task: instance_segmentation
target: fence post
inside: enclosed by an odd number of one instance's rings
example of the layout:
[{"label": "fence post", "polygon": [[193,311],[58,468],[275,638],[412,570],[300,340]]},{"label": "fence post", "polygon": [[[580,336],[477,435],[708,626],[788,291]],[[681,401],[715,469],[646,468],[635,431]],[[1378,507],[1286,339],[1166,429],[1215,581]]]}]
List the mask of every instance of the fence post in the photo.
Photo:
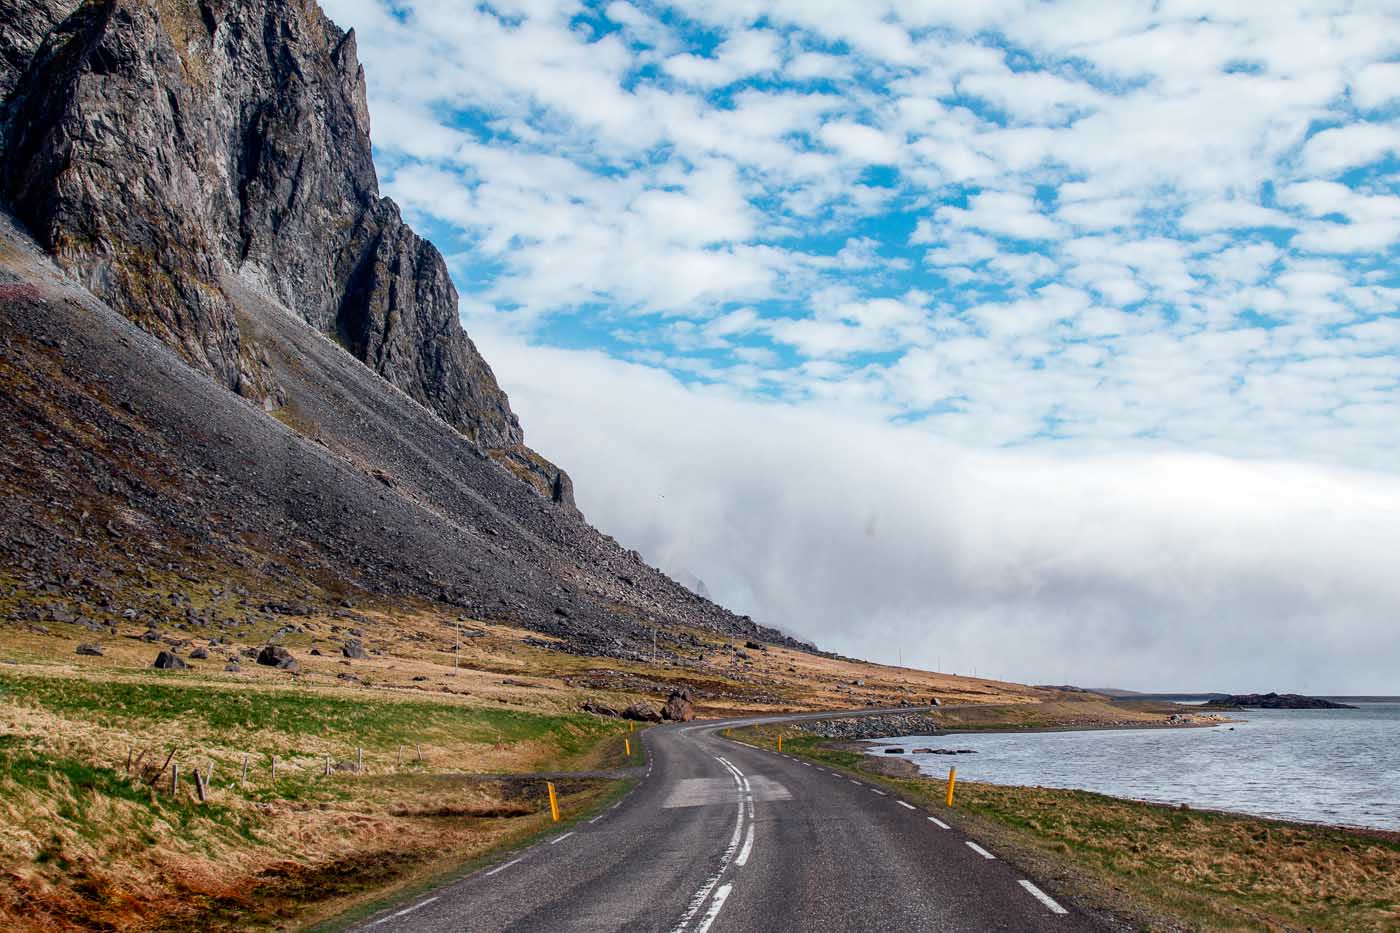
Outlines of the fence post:
[{"label": "fence post", "polygon": [[400,768],[402,764],[403,752],[403,746],[399,744],[396,759],[396,768]]},{"label": "fence post", "polygon": [[173,763],[171,773],[171,786],[170,790],[172,797],[178,797],[179,768],[178,763]]},{"label": "fence post", "polygon": [[274,754],[271,758],[271,779],[274,784],[276,780],[277,760]]},{"label": "fence post", "polygon": [[324,776],[329,777],[331,773],[331,758],[328,754],[325,760]]},{"label": "fence post", "polygon": [[560,818],[558,808],[556,790],[555,785],[551,782],[547,782],[547,786],[552,818],[553,822],[558,822]]},{"label": "fence post", "polygon": [[239,783],[240,787],[245,786],[249,764],[249,757],[246,753],[243,757],[242,768]]},{"label": "fence post", "polygon": [[363,751],[361,747],[357,747],[356,773],[361,773],[362,771]]},{"label": "fence post", "polygon": [[950,767],[947,785],[946,800],[946,805],[952,808],[954,799],[954,792],[956,777],[956,767]]},{"label": "fence post", "polygon": [[193,771],[194,779],[196,787],[196,792],[200,803],[205,803],[207,800],[205,781],[197,767]]},{"label": "fence post", "polygon": [[626,757],[630,762],[631,755],[630,744],[630,740],[625,738],[624,740]]},{"label": "fence post", "polygon": [[423,761],[423,755],[421,747],[421,743],[416,743],[417,758],[420,765]]}]

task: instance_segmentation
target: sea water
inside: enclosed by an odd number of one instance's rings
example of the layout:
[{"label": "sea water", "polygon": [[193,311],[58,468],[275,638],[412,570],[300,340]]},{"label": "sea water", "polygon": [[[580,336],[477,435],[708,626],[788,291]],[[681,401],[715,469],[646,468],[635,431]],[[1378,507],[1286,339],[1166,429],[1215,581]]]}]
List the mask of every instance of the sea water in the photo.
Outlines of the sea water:
[{"label": "sea water", "polygon": [[906,754],[926,775],[945,776],[950,765],[956,765],[959,779],[1006,785],[1025,785],[1082,789],[1122,797],[1293,820],[1400,830],[1400,698],[1377,702],[1352,701],[1356,710],[1250,710],[1228,714],[1247,722],[1207,728],[1180,727],[1152,729],[901,737],[879,741],[874,752],[886,746],[974,749],[975,755]]}]

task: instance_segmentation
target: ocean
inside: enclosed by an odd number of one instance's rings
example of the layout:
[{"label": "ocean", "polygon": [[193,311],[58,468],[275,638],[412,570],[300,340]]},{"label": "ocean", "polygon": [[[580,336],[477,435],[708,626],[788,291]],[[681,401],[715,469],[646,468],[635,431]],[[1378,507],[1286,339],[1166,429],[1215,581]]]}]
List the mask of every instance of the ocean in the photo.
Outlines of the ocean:
[{"label": "ocean", "polygon": [[874,750],[888,746],[974,749],[976,754],[955,756],[906,754],[926,775],[945,776],[950,765],[956,765],[959,779],[999,784],[1076,788],[1122,797],[1301,821],[1400,830],[1400,697],[1362,701],[1341,699],[1359,706],[1357,710],[1252,710],[1229,714],[1248,722],[1209,728],[912,736],[879,741]]}]

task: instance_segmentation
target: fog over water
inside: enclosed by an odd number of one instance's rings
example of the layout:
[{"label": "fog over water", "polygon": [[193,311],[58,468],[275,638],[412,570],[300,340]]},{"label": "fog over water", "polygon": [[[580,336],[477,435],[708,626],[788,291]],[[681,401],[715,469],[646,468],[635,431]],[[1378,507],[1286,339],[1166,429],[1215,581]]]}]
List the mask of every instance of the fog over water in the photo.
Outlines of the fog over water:
[{"label": "fog over water", "polygon": [[580,505],[589,519],[666,570],[700,577],[718,602],[842,653],[893,662],[1020,680],[1155,690],[1380,694],[1399,693],[1400,620],[1400,480],[1392,475],[1296,462],[1254,461],[1148,447],[1108,453],[1088,447],[969,449],[914,428],[886,425],[836,404],[792,407],[737,398],[722,390],[688,387],[666,374],[590,352],[542,348],[500,335],[478,336],[527,428],[527,441],[573,473]]}]

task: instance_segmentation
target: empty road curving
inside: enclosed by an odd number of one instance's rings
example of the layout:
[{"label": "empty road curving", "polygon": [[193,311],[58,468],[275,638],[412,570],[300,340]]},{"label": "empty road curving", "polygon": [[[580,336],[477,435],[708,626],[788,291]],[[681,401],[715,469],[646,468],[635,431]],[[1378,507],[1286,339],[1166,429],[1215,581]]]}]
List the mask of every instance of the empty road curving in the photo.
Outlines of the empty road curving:
[{"label": "empty road curving", "polygon": [[355,929],[383,933],[398,931],[657,931],[661,932],[935,930],[942,931],[1076,931],[1109,929],[1103,921],[1047,894],[1036,882],[925,811],[859,779],[787,756],[730,742],[717,733],[728,726],[819,717],[806,715],[725,722],[700,722],[656,728],[641,734],[650,758],[640,785],[611,809],[459,881],[365,921]]}]

